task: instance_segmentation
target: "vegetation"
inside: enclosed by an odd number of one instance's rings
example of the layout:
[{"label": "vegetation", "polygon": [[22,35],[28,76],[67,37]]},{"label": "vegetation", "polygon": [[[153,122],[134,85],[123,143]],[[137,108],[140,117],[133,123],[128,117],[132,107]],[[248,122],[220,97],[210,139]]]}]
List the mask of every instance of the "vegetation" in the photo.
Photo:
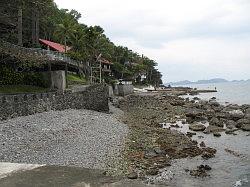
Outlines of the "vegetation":
[{"label": "vegetation", "polygon": [[86,84],[86,79],[83,77],[76,74],[68,74],[67,76],[67,80],[69,85],[80,84]]},{"label": "vegetation", "polygon": [[[116,46],[105,34],[103,29],[99,26],[88,26],[79,22],[82,15],[75,10],[59,9],[53,0],[12,0],[7,3],[5,2],[0,2],[0,38],[10,42],[28,47],[39,47],[38,39],[41,38],[61,43],[73,48],[67,54],[72,58],[79,61],[88,62],[92,65],[96,63],[96,59],[101,56],[109,61],[113,62],[112,69],[113,75],[110,77],[104,75],[106,82],[112,82],[116,79],[128,79],[133,81],[138,84],[147,84],[158,85],[162,83],[161,79],[162,75],[156,68],[157,64],[155,61],[147,57],[122,46]],[[84,72],[87,79],[90,74],[89,70],[85,68]],[[145,75],[146,79],[141,79],[141,75]]]},{"label": "vegetation", "polygon": [[27,72],[17,71],[11,66],[4,65],[0,65],[0,85],[30,85],[42,87],[48,87],[49,83],[49,82],[46,76],[43,75],[45,74],[38,72]]},{"label": "vegetation", "polygon": [[6,85],[4,86],[0,86],[0,94],[5,93],[9,94],[20,93],[28,93],[45,92],[49,90],[46,88],[34,86],[28,85]]}]

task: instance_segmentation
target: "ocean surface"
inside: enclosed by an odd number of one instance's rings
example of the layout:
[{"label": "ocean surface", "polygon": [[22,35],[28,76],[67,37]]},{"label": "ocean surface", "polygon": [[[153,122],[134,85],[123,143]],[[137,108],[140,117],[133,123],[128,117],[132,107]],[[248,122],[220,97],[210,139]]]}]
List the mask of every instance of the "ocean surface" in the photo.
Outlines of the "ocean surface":
[{"label": "ocean surface", "polygon": [[217,92],[209,93],[203,93],[198,95],[199,98],[207,100],[211,98],[212,97],[216,97],[218,102],[223,103],[221,104],[228,102],[228,103],[239,104],[250,104],[250,82],[225,82],[227,83],[223,83],[203,84],[198,84],[182,85],[186,87],[186,86],[199,89],[215,89],[216,87]]}]

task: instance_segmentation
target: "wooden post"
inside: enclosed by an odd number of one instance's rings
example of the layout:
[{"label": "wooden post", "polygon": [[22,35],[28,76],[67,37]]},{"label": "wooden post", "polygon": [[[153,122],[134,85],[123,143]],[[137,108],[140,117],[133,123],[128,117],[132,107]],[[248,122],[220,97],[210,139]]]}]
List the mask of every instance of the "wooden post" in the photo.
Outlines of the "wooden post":
[{"label": "wooden post", "polygon": [[99,60],[100,64],[99,65],[99,71],[100,69],[99,75],[100,81],[98,82],[102,83],[102,67],[101,60]]},{"label": "wooden post", "polygon": [[18,44],[19,46],[23,46],[22,36],[23,37],[22,35],[23,33],[23,29],[22,26],[23,28],[22,21],[22,5],[20,5],[18,9],[18,23],[17,27],[18,33]]},{"label": "wooden post", "polygon": [[49,73],[49,77],[50,81],[49,79],[50,83],[50,90],[52,90],[52,78],[51,65],[51,61],[49,61],[48,65]]}]

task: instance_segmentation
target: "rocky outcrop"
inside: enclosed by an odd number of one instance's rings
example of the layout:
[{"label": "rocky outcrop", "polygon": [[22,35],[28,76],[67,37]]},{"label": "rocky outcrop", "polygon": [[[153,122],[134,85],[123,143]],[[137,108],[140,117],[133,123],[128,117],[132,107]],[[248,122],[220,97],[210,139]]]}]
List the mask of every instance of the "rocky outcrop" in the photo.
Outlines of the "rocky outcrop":
[{"label": "rocky outcrop", "polygon": [[205,135],[206,134],[214,133],[219,132],[221,132],[225,130],[221,127],[210,125],[204,130]]},{"label": "rocky outcrop", "polygon": [[189,129],[195,131],[204,131],[206,128],[204,125],[196,123],[197,124],[193,124],[189,125]]}]

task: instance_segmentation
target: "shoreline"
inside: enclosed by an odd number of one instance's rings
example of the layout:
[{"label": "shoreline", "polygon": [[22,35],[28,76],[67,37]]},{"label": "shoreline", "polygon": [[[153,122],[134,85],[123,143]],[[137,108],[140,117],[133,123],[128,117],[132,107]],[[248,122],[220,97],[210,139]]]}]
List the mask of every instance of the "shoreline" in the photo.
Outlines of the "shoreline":
[{"label": "shoreline", "polygon": [[[249,136],[250,114],[250,105],[231,105],[225,106],[221,105],[214,100],[208,101],[199,100],[198,98],[191,100],[182,98],[176,95],[168,95],[164,93],[135,93],[124,97],[115,97],[110,107],[110,114],[101,113],[92,111],[88,112],[99,115],[108,116],[112,118],[106,122],[112,124],[114,120],[128,127],[127,134],[121,131],[119,134],[124,136],[124,146],[118,151],[120,155],[117,162],[109,161],[109,168],[88,166],[92,169],[96,168],[104,169],[106,177],[113,176],[111,178],[122,183],[126,180],[126,184],[131,184],[135,182],[135,186],[143,186],[141,182],[153,184],[167,184],[174,181],[174,177],[170,170],[178,169],[178,161],[182,162],[184,160],[190,161],[194,162],[191,168],[183,168],[176,173],[182,171],[186,177],[190,176],[189,180],[208,179],[210,175],[213,176],[214,166],[210,167],[209,161],[217,158],[218,150],[199,137],[213,137],[218,142],[224,137],[241,137],[241,129],[246,129]],[[51,113],[64,113],[67,111],[51,111],[51,112],[36,114],[42,116]],[[227,153],[231,155],[242,154],[232,149],[228,149]],[[18,120],[16,118],[5,121],[1,121],[0,126],[7,122]],[[98,130],[97,137],[108,129]],[[25,118],[31,118],[35,115],[18,117],[18,119]],[[185,132],[179,132],[183,127],[187,128]],[[95,123],[97,119],[92,119],[89,123]],[[170,186],[180,186],[175,183]],[[80,112],[86,110],[73,110]],[[239,110],[243,112],[231,112]],[[213,125],[204,124],[209,122]],[[93,151],[92,157],[96,155]],[[122,143],[117,139],[118,144]],[[85,160],[78,160],[83,163]],[[80,167],[87,167],[84,164]],[[18,157],[22,157],[22,152]],[[107,148],[111,145],[107,144]],[[199,161],[195,160],[199,157]],[[196,136],[196,139],[191,138]],[[102,125],[103,122],[98,124]],[[20,128],[26,128],[21,126]],[[43,164],[42,162],[37,162]]]},{"label": "shoreline", "polygon": [[[164,172],[163,168],[168,168],[173,160],[183,158],[201,157],[205,160],[216,157],[216,148],[203,146],[191,137],[201,132],[202,136],[207,136],[210,134],[218,138],[218,143],[222,132],[226,136],[236,136],[237,132],[243,130],[249,133],[250,119],[250,105],[231,105],[225,106],[221,105],[213,99],[209,101],[205,101],[195,98],[194,100],[184,99],[177,96],[170,96],[163,93],[137,93],[121,98],[117,105],[124,111],[125,115],[123,122],[128,124],[131,133],[127,145],[126,156],[129,161],[128,176],[137,177],[149,182],[153,178],[159,178],[151,183],[155,183],[161,177],[160,181],[165,179],[161,178]],[[188,172],[192,175],[199,177],[208,175],[209,171],[201,170],[194,168]],[[175,122],[179,120],[182,124],[186,124],[190,127],[187,133],[180,133],[177,129],[182,127]],[[162,123],[168,123],[170,128],[162,128]],[[202,125],[206,122],[211,125]],[[167,158],[162,156],[167,154]],[[174,131],[171,127],[176,128]],[[235,151],[229,150],[233,153]]]}]

